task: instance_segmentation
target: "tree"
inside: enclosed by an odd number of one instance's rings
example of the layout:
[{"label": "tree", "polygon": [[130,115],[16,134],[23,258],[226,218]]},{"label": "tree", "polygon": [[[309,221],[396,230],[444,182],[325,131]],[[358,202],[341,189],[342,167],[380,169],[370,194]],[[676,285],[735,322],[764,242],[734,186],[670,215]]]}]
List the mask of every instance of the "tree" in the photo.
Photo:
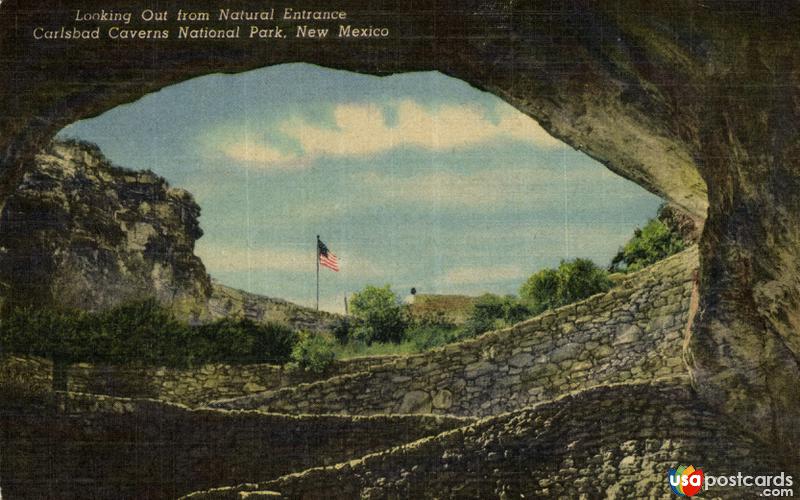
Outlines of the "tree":
[{"label": "tree", "polygon": [[633,237],[624,246],[612,260],[609,270],[613,272],[630,272],[639,270],[663,259],[684,249],[685,243],[679,234],[657,218],[653,218],[641,229],[636,229]]},{"label": "tree", "polygon": [[399,343],[403,338],[408,323],[402,306],[397,296],[388,285],[382,287],[368,286],[353,295],[350,302],[350,309],[352,314],[359,322],[353,333],[356,338],[369,344],[375,341],[382,342],[392,342]]},{"label": "tree", "polygon": [[559,281],[558,295],[561,305],[572,303],[598,293],[608,290],[612,285],[607,272],[588,259],[578,258],[570,262],[561,262],[558,269]]},{"label": "tree", "polygon": [[596,266],[592,261],[587,259],[578,258],[571,261],[561,261],[557,269],[544,269],[532,275],[520,289],[520,296],[529,303],[533,311],[537,313],[572,303],[598,293],[608,290],[612,284],[606,271]]},{"label": "tree", "polygon": [[546,309],[557,307],[559,284],[559,275],[557,269],[547,268],[534,273],[522,286],[520,290],[520,296],[525,300],[532,304],[535,312],[538,313]]}]

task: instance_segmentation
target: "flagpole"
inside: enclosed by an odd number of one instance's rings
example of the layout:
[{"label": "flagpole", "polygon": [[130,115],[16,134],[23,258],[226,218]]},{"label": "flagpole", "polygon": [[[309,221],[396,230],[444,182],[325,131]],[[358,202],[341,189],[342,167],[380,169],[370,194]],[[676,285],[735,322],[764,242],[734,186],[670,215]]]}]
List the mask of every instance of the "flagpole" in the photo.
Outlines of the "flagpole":
[{"label": "flagpole", "polygon": [[320,253],[319,255],[320,247],[320,238],[317,234],[316,253],[316,310],[319,311],[319,269]]}]

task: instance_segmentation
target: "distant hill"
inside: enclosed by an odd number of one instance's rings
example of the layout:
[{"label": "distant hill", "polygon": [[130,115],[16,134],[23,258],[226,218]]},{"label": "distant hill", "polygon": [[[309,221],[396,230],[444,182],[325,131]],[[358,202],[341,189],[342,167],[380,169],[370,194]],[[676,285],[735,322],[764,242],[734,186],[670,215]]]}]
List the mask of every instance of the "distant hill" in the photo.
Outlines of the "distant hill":
[{"label": "distant hill", "polygon": [[212,319],[231,317],[236,318],[246,318],[259,322],[271,321],[286,324],[295,329],[312,330],[330,330],[333,324],[339,317],[335,314],[306,307],[284,300],[246,292],[226,286],[214,281],[212,285],[212,293],[208,303],[208,309]]}]

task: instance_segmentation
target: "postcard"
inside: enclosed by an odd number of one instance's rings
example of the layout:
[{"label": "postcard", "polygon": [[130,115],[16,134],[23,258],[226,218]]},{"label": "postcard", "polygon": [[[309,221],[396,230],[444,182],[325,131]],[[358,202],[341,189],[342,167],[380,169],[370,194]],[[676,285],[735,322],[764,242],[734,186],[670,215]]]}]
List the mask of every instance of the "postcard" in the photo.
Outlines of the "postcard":
[{"label": "postcard", "polygon": [[800,33],[796,3],[712,0],[668,2],[353,0],[0,1],[0,499],[231,499],[268,497],[297,499],[791,497],[800,476],[800,236]]}]

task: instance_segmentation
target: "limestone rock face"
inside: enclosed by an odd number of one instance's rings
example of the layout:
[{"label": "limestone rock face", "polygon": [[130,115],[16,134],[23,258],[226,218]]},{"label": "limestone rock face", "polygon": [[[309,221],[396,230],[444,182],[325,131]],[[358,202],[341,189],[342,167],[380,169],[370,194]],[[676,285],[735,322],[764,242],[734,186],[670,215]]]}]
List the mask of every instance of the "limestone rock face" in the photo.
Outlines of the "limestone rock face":
[{"label": "limestone rock face", "polygon": [[137,172],[113,166],[95,146],[71,142],[54,142],[30,164],[13,195],[8,198],[0,214],[0,277],[5,289],[5,299],[20,304],[46,305],[51,303],[88,310],[102,310],[127,301],[152,297],[182,312],[199,315],[210,293],[211,284],[202,262],[193,254],[195,241],[203,234],[198,223],[200,209],[188,192],[170,187],[165,180],[149,172]]}]

